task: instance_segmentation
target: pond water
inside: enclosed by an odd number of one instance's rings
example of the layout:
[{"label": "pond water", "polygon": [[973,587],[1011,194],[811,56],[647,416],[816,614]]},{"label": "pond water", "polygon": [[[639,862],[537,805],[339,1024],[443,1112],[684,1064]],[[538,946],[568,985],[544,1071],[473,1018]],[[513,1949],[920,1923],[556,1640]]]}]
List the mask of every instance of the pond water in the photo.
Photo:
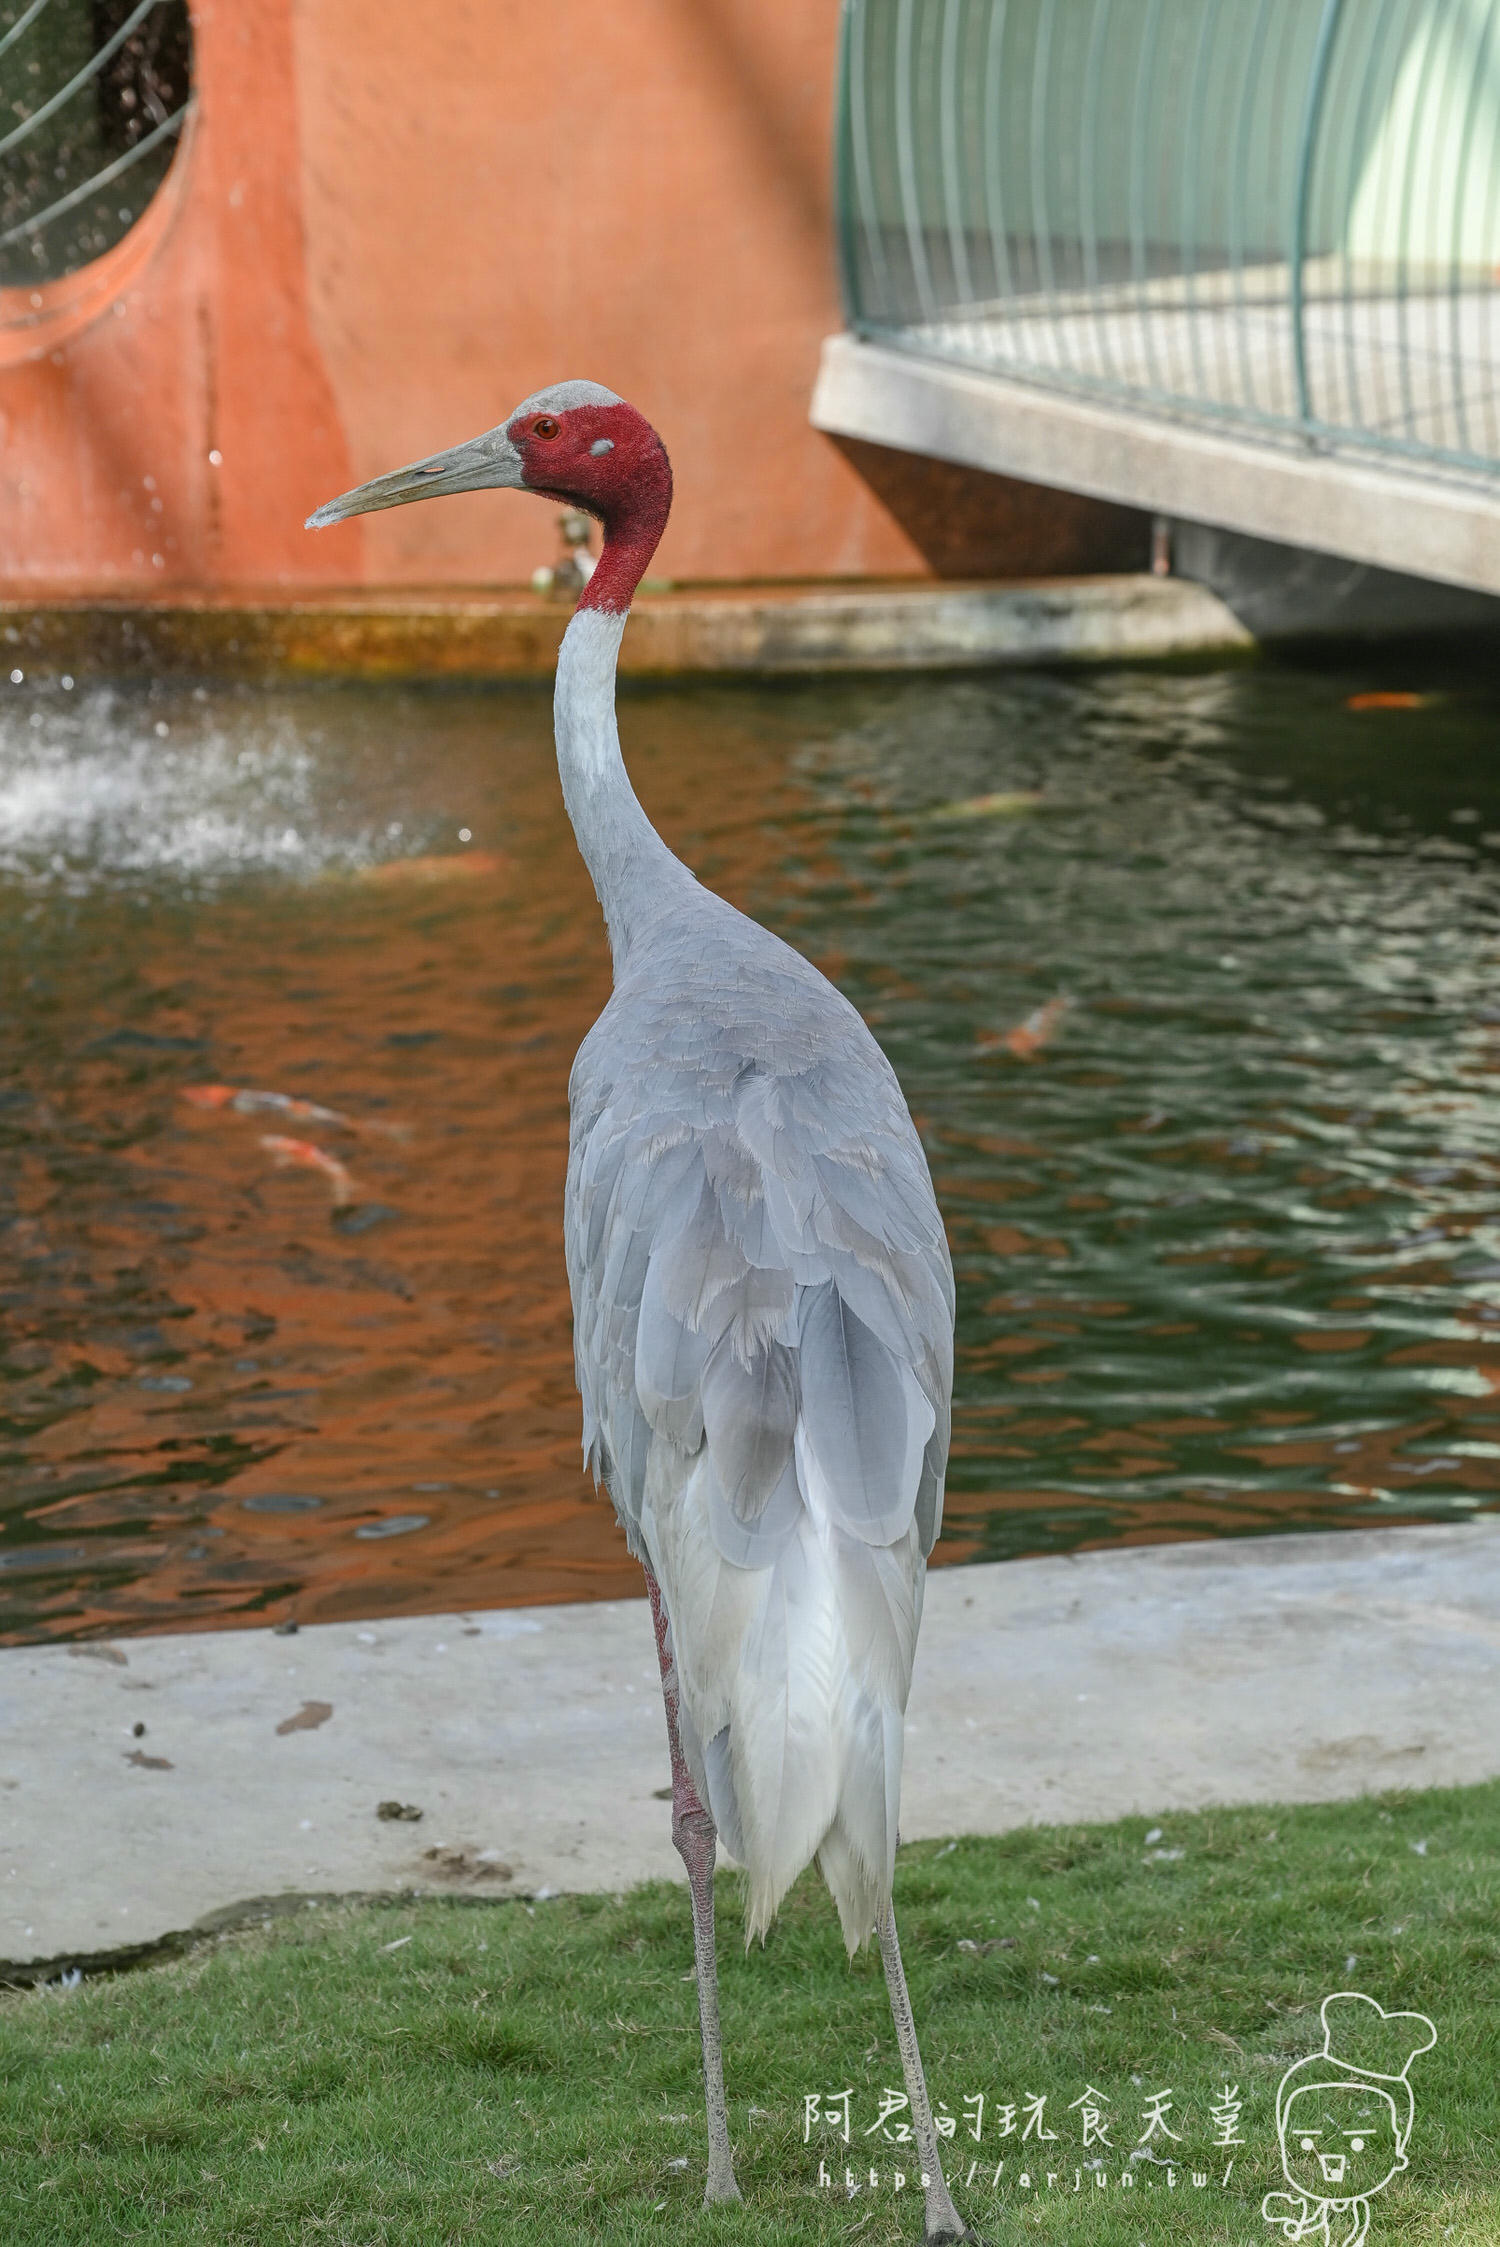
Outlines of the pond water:
[{"label": "pond water", "polygon": [[[809,952],[863,1008],[901,1073],[929,1150],[960,1279],[957,1399],[943,1560],[1008,1556],[1112,1543],[1449,1517],[1500,1504],[1500,782],[1492,682],[1388,671],[1257,668],[630,692],[623,727],[641,796],[701,875]],[[110,691],[0,686],[0,1299],[0,1634],[13,1640],[296,1615],[301,1620],[631,1593],[640,1582],[609,1512],[582,1480],[560,1229],[569,1058],[608,989],[603,932],[560,805],[544,693],[384,689]],[[336,1112],[334,1121],[208,1092],[212,1086],[285,1094]],[[1348,708],[1354,694],[1420,690],[1420,707]]]}]

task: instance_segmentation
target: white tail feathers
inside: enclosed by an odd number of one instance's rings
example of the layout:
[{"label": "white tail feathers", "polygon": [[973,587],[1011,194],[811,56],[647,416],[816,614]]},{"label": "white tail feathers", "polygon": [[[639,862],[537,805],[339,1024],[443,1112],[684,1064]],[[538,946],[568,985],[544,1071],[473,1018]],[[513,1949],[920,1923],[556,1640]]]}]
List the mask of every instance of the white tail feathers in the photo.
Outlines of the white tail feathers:
[{"label": "white tail feathers", "polygon": [[891,1547],[872,1546],[833,1524],[813,1501],[766,1566],[745,1567],[726,1559],[713,1535],[714,1469],[706,1447],[692,1459],[659,1438],[650,1449],[642,1527],[671,1622],[684,1753],[725,1845],[743,1863],[748,1879],[747,1939],[765,1933],[790,1885],[815,1856],[833,1896],[850,1953],[874,1931],[877,1912],[890,1895],[900,1795],[904,1709],[911,1675],[925,1567],[915,1529]]}]

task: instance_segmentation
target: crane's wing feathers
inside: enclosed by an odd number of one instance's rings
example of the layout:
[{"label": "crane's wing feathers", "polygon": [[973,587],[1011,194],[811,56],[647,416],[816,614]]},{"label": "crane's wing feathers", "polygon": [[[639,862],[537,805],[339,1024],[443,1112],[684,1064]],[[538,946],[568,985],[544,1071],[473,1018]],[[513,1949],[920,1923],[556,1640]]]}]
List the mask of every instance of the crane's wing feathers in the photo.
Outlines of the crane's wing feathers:
[{"label": "crane's wing feathers", "polygon": [[867,1543],[888,1547],[903,1536],[913,1520],[921,1484],[925,1451],[936,1425],[936,1407],[924,1392],[914,1367],[882,1340],[851,1307],[834,1282],[804,1292],[800,1307],[800,1338],[802,1466],[808,1493],[834,1523]]},{"label": "crane's wing feathers", "polygon": [[566,1232],[586,1453],[605,1478],[632,1547],[652,1568],[666,1602],[684,1756],[720,1833],[749,1874],[748,1931],[763,1931],[790,1883],[814,1853],[828,1878],[851,1948],[868,1934],[890,1885],[896,1838],[904,1714],[920,1613],[925,1556],[938,1533],[949,1433],[954,1286],[926,1161],[891,1068],[852,1007],[797,955],[707,896],[642,970],[626,973],[574,1064]]},{"label": "crane's wing feathers", "polygon": [[633,1545],[649,1554],[644,1482],[652,1435],[661,1433],[690,1455],[706,1443],[714,1469],[713,1533],[724,1557],[743,1567],[768,1563],[809,1501],[848,1534],[876,1547],[895,1544],[915,1521],[923,1554],[937,1537],[949,1431],[953,1298],[950,1262],[925,1160],[892,1071],[857,1015],[811,968],[782,969],[763,1010],[747,1025],[745,974],[728,980],[741,1012],[696,1020],[691,1040],[668,992],[620,989],[580,1052],[574,1073],[567,1234],[586,1451],[605,1474]]}]

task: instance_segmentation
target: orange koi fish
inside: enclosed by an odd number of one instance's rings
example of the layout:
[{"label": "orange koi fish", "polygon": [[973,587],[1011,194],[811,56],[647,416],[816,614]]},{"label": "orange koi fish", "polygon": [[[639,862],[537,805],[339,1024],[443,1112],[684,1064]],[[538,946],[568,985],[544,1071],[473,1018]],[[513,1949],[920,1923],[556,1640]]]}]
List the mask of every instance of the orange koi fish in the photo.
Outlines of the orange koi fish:
[{"label": "orange koi fish", "polygon": [[276,1114],[300,1121],[316,1122],[347,1129],[356,1128],[350,1119],[338,1112],[308,1100],[271,1091],[217,1084],[184,1087],[182,1096],[195,1106],[209,1110],[228,1109],[240,1115]]},{"label": "orange koi fish", "polygon": [[1065,997],[1058,997],[1044,1003],[1022,1022],[1001,1033],[982,1032],[978,1041],[981,1050],[1003,1049],[1017,1058],[1029,1059],[1048,1043],[1071,1002]]},{"label": "orange koi fish", "polygon": [[342,1163],[312,1142],[281,1135],[262,1135],[260,1144],[271,1155],[278,1169],[296,1167],[315,1170],[329,1181],[336,1209],[347,1206],[354,1196],[354,1183],[348,1170]]},{"label": "orange koi fish", "polygon": [[1419,693],[1407,691],[1371,691],[1353,695],[1347,698],[1345,707],[1354,713],[1381,710],[1408,710],[1422,708],[1429,698]]},{"label": "orange koi fish", "polygon": [[310,1100],[262,1089],[214,1084],[186,1086],[181,1095],[194,1106],[209,1110],[226,1110],[244,1116],[272,1114],[305,1123],[313,1123],[354,1132],[374,1132],[396,1137],[405,1136],[405,1126],[381,1121],[360,1121]]},{"label": "orange koi fish", "polygon": [[388,860],[360,869],[356,878],[367,882],[388,884],[474,880],[496,876],[508,869],[509,861],[504,854],[479,850],[470,850],[460,854],[443,854]]}]

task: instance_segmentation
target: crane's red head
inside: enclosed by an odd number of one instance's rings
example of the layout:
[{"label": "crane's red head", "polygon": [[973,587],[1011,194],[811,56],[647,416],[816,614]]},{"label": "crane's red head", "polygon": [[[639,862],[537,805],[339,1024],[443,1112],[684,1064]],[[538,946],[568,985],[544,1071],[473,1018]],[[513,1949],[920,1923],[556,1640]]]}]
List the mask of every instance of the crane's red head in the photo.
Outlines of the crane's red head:
[{"label": "crane's red head", "polygon": [[496,428],[474,440],[369,482],[317,509],[307,527],[322,527],[346,518],[431,497],[486,488],[519,488],[580,508],[601,520],[605,535],[602,558],[578,605],[616,612],[626,609],[665,528],[672,497],[671,467],[660,439],[642,415],[612,392],[588,381],[569,381],[534,394]]}]

